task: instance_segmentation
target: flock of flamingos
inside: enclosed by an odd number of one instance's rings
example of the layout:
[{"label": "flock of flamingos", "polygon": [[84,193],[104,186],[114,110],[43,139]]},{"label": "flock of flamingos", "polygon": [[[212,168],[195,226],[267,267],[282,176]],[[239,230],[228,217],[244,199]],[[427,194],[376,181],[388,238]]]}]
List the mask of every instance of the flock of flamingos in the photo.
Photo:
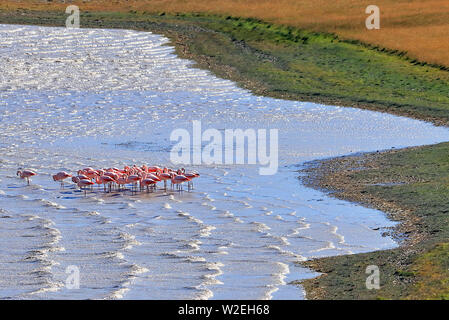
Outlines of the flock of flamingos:
[{"label": "flock of flamingos", "polygon": [[[147,165],[137,166],[135,165],[131,167],[126,165],[123,169],[112,168],[96,170],[90,167],[78,170],[76,175],[72,175],[66,172],[60,172],[52,176],[54,181],[59,181],[62,189],[64,186],[64,180],[69,178],[86,194],[88,189],[92,190],[94,184],[103,185],[105,192],[110,192],[114,189],[118,191],[126,189],[126,185],[131,185],[131,192],[143,191],[152,192],[157,189],[156,184],[163,181],[164,185],[164,190],[167,190],[167,181],[170,181],[172,190],[176,186],[177,190],[182,191],[184,183],[187,183],[188,190],[193,189],[193,179],[201,176],[195,171],[188,172],[183,168],[176,170],[165,168],[161,168],[157,166],[145,166]],[[27,180],[28,186],[30,183],[30,178],[38,173],[31,170],[18,170],[17,175],[21,178]]]}]

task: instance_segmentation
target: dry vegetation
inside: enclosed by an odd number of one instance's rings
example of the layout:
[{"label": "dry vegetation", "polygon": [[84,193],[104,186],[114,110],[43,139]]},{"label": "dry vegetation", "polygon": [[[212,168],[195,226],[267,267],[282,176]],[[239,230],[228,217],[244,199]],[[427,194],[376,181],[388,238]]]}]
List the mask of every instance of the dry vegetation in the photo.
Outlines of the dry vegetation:
[{"label": "dry vegetation", "polygon": [[[23,7],[42,9],[62,9],[69,1],[80,5],[81,9],[87,10],[110,11],[126,11],[133,10],[151,12],[166,12],[170,13],[183,12],[203,12],[257,18],[273,23],[284,24],[311,30],[331,32],[348,39],[356,39],[374,45],[407,52],[410,57],[427,62],[449,66],[449,0],[378,0],[374,1],[358,0],[341,0],[337,1],[323,0],[224,0],[104,0],[64,1],[53,0],[49,2],[45,0],[2,0],[0,8],[8,7],[12,9]],[[366,30],[365,25],[365,7],[371,4],[377,4],[381,10],[381,30]]]}]

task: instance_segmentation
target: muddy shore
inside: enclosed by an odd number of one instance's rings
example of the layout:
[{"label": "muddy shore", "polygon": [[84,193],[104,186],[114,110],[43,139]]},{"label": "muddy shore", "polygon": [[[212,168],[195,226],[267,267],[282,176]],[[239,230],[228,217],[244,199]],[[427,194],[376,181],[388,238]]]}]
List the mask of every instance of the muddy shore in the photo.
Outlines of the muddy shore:
[{"label": "muddy shore", "polygon": [[[302,282],[309,299],[442,299],[447,297],[448,290],[445,284],[448,278],[447,265],[449,261],[447,255],[440,249],[447,246],[448,233],[447,214],[449,206],[447,199],[448,192],[446,166],[440,165],[441,159],[449,158],[449,143],[434,145],[353,155],[319,161],[310,162],[301,172],[301,179],[306,186],[322,190],[333,197],[359,203],[382,211],[399,224],[386,233],[397,240],[400,246],[396,249],[355,255],[334,257],[312,260],[305,263],[308,267],[324,274],[320,277]],[[379,266],[381,273],[381,290],[367,290],[365,286],[366,273],[365,268],[369,265]]]}]

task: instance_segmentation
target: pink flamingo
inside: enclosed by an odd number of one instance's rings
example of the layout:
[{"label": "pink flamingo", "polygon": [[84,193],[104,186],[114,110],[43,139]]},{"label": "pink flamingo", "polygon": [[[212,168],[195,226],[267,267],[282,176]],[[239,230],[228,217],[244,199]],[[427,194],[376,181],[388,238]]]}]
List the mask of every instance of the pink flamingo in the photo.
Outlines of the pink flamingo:
[{"label": "pink flamingo", "polygon": [[127,183],[131,183],[133,186],[132,190],[136,189],[137,191],[137,182],[141,181],[141,177],[137,175],[133,174],[129,176],[128,175]]},{"label": "pink flamingo", "polygon": [[163,181],[164,181],[164,190],[168,189],[167,188],[167,180],[171,180],[172,176],[168,173],[161,173],[157,176]]},{"label": "pink flamingo", "polygon": [[85,174],[89,179],[95,179],[98,174],[95,170],[88,170],[90,171],[86,171]]},{"label": "pink flamingo", "polygon": [[106,193],[106,184],[108,184],[109,192],[111,191],[111,187],[112,183],[116,182],[116,180],[109,176],[104,175],[99,177],[97,175],[96,178],[96,182],[98,185],[103,184],[104,186],[104,190]]},{"label": "pink flamingo", "polygon": [[151,173],[158,172],[162,172],[162,169],[160,167],[156,166],[151,166],[153,167],[147,167],[147,171],[145,172]]},{"label": "pink flamingo", "polygon": [[61,183],[61,188],[63,188],[64,187],[63,180],[68,178],[72,177],[72,175],[67,173],[67,172],[62,171],[64,172],[59,172],[56,174],[52,176],[54,181],[60,181]]},{"label": "pink flamingo", "polygon": [[26,179],[29,186],[31,179],[30,181],[30,177],[34,176],[38,173],[33,172],[35,171],[27,170],[18,170],[16,174],[18,175],[16,176],[20,176],[21,179]]},{"label": "pink flamingo", "polygon": [[96,175],[100,176],[104,175],[105,171],[106,170],[100,169],[99,170],[95,170]]},{"label": "pink flamingo", "polygon": [[93,185],[95,183],[90,180],[86,179],[80,179],[77,183],[78,187],[83,190],[84,190],[84,194],[86,195],[86,189],[83,189],[83,187],[89,187]]},{"label": "pink flamingo", "polygon": [[120,187],[127,184],[128,182],[128,176],[125,174],[123,175],[116,180],[117,185],[120,191]]},{"label": "pink flamingo", "polygon": [[147,173],[145,176],[145,178],[149,178],[157,182],[159,182],[162,180],[156,175],[151,173]]},{"label": "pink flamingo", "polygon": [[149,191],[150,185],[153,189],[156,184],[156,180],[155,182],[154,180],[150,178],[146,178],[141,181],[141,188],[145,188],[145,187],[147,188],[147,192],[149,192]]},{"label": "pink flamingo", "polygon": [[104,176],[108,176],[114,179],[115,180],[116,180],[120,177],[119,176],[117,173],[111,172],[106,172],[105,171]]},{"label": "pink flamingo", "polygon": [[148,192],[156,189],[157,182],[164,181],[164,190],[167,190],[167,180],[171,180],[171,186],[176,185],[178,190],[182,191],[184,182],[187,182],[189,190],[194,188],[192,180],[200,176],[196,171],[187,172],[184,168],[173,170],[165,167],[162,169],[157,166],[149,166],[145,165],[139,166],[135,165],[129,166],[125,166],[124,169],[112,168],[95,170],[89,167],[78,171],[78,176],[73,176],[65,172],[61,172],[53,176],[54,181],[60,181],[63,187],[63,180],[69,177],[72,177],[72,181],[79,186],[85,187],[94,185],[95,183],[99,185],[103,184],[106,193],[106,185],[108,185],[110,193],[115,183],[119,189],[126,184],[132,184],[132,192],[137,191],[137,186],[139,183],[141,192],[146,188]]},{"label": "pink flamingo", "polygon": [[180,190],[182,190],[182,184],[187,181],[187,182],[191,180],[190,179],[183,175],[178,175],[172,174],[172,180],[171,178],[172,185],[177,185],[177,189]]},{"label": "pink flamingo", "polygon": [[153,186],[155,190],[157,182],[159,182],[162,180],[158,177],[157,173],[156,175],[151,173],[148,173],[143,176],[143,179],[150,179],[154,181],[156,183]]},{"label": "pink flamingo", "polygon": [[188,182],[188,190],[193,189],[193,181],[191,181],[195,178],[199,177],[201,175],[195,171],[192,172],[184,173],[184,176],[188,178],[189,179],[191,180],[189,181]]},{"label": "pink flamingo", "polygon": [[80,180],[84,179],[91,180],[91,177],[90,179],[87,175],[81,174],[80,174],[77,176],[79,179]]}]

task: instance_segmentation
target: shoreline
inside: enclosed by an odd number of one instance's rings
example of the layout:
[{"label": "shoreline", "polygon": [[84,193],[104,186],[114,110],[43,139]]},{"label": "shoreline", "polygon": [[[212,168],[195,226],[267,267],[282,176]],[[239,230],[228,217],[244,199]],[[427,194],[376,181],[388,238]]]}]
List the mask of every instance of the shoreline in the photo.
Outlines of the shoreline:
[{"label": "shoreline", "polygon": [[[449,228],[446,222],[447,203],[432,203],[435,208],[431,210],[428,202],[432,202],[432,196],[442,196],[438,190],[428,188],[427,184],[432,183],[438,187],[441,183],[432,181],[434,173],[431,171],[437,162],[436,157],[449,155],[449,142],[440,144],[357,154],[310,162],[300,171],[303,175],[300,179],[306,186],[320,190],[332,197],[353,202],[385,212],[389,219],[399,223],[386,234],[392,236],[398,243],[398,247],[393,249],[346,256],[329,257],[310,260],[303,264],[322,274],[319,277],[298,282],[306,288],[308,299],[446,299],[449,291],[444,284],[449,275],[444,266],[449,263],[449,259],[439,251],[447,246],[448,232]],[[378,265],[381,271],[381,289],[369,291],[364,287],[366,276],[364,268],[369,265]],[[422,199],[410,193],[423,187],[428,199]],[[421,161],[427,161],[427,168],[415,170],[416,164]],[[445,196],[449,191],[447,187],[441,191]],[[433,279],[437,270],[440,274],[438,279]],[[429,270],[428,264],[434,266]],[[445,175],[441,181],[446,181]]]},{"label": "shoreline", "polygon": [[[449,117],[443,117],[445,109],[437,110],[435,115],[424,107],[423,111],[417,107],[405,108],[393,101],[391,105],[372,102],[359,102],[343,97],[329,96],[302,93],[295,87],[290,90],[279,90],[276,78],[273,86],[257,79],[257,74],[252,74],[238,61],[242,57],[244,63],[256,55],[258,67],[269,63],[275,69],[266,71],[268,80],[275,72],[288,70],[288,63],[282,60],[284,54],[289,54],[290,46],[296,46],[281,34],[281,47],[285,46],[287,53],[269,48],[265,51],[252,42],[245,39],[239,39],[240,34],[225,33],[226,25],[217,27],[216,30],[207,28],[215,21],[201,21],[202,17],[146,16],[144,21],[134,14],[126,14],[122,17],[112,16],[108,19],[99,19],[108,14],[88,12],[89,16],[83,18],[85,27],[108,28],[121,28],[155,32],[168,37],[175,48],[178,56],[195,61],[195,67],[206,69],[218,76],[235,82],[240,86],[258,95],[291,100],[297,100],[352,107],[394,114],[431,122],[437,125],[449,125]],[[356,156],[352,155],[332,159],[313,161],[314,169],[310,168],[303,170],[309,176],[303,180],[306,186],[330,192],[332,196],[375,208],[387,213],[391,219],[402,221],[392,235],[398,239],[402,239],[404,234],[409,235],[406,240],[401,240],[400,246],[396,249],[346,256],[336,256],[308,261],[302,264],[324,274],[319,277],[301,282],[309,299],[322,298],[399,298],[397,287],[386,293],[364,292],[368,290],[351,285],[351,273],[360,276],[358,282],[364,285],[362,281],[366,276],[362,269],[362,262],[369,261],[373,263],[392,263],[391,270],[395,269],[387,278],[393,282],[400,282],[403,289],[408,286],[403,280],[410,281],[410,275],[404,276],[403,269],[407,269],[407,255],[419,255],[425,250],[416,247],[427,240],[428,234],[417,228],[422,219],[414,216],[411,209],[383,199],[377,194],[367,201],[365,188],[364,184],[353,185],[354,181],[345,175],[347,166],[362,161],[367,168],[374,169],[379,158],[372,152]],[[62,26],[61,22],[65,15],[58,13],[47,13],[47,18],[42,21],[42,12],[30,12],[29,15],[11,16],[7,19],[13,23],[55,26]],[[429,147],[413,147],[399,150],[381,152],[377,155],[396,155],[402,152],[413,152]],[[342,276],[336,274],[335,270],[343,266],[347,269]],[[329,173],[339,176],[339,180],[330,181]],[[5,19],[5,11],[0,10],[0,20]],[[410,68],[434,68],[427,66],[410,66]],[[289,83],[289,77],[285,77],[280,83]],[[336,282],[344,285],[337,288],[331,284]],[[229,58],[222,51],[229,50]],[[223,19],[206,16],[205,19]],[[203,47],[211,44],[212,50]],[[408,296],[412,295],[412,291],[407,291]],[[209,42],[202,44],[207,37]],[[438,74],[444,71],[434,70]],[[333,272],[334,278],[328,277]]]},{"label": "shoreline", "polygon": [[[82,28],[96,28],[127,29],[152,32],[163,35],[170,40],[178,56],[196,62],[192,67],[208,70],[218,77],[233,81],[239,86],[257,95],[275,98],[363,109],[403,116],[432,123],[437,126],[449,126],[449,72],[437,66],[421,62],[417,64],[402,53],[375,48],[363,43],[338,39],[333,34],[312,32],[275,25],[258,20],[202,14],[180,14],[174,15],[127,12],[97,12],[89,11],[81,14]],[[66,14],[58,11],[41,11],[25,10],[10,12],[0,8],[0,23],[65,27]],[[422,101],[422,95],[408,97],[412,92],[428,89],[429,101]],[[338,61],[333,61],[335,56],[331,49],[336,46],[336,53],[343,55]],[[299,57],[294,51],[306,47],[303,57]],[[254,40],[253,33],[260,30],[261,35]],[[371,60],[376,60],[376,65],[369,67]],[[404,81],[411,88],[404,88]],[[347,73],[343,69],[354,69]],[[371,98],[371,91],[376,91]],[[327,76],[332,77],[325,82]],[[329,76],[329,70],[334,73]],[[354,77],[361,78],[354,81]]]},{"label": "shoreline", "polygon": [[411,234],[414,236],[417,231],[415,227],[416,219],[411,219],[410,214],[410,209],[402,207],[378,197],[367,197],[363,189],[367,184],[383,186],[408,183],[406,182],[378,182],[378,177],[372,178],[372,181],[359,182],[349,179],[349,173],[355,171],[362,171],[374,168],[378,165],[379,158],[383,155],[389,155],[408,150],[412,151],[427,146],[415,146],[398,149],[392,149],[373,152],[365,152],[352,154],[324,159],[310,161],[304,164],[305,168],[299,171],[304,175],[297,178],[306,186],[313,189],[319,190],[334,198],[360,204],[365,207],[375,209],[381,211],[387,215],[388,219],[395,222],[399,222],[399,224],[393,227],[389,235],[398,243],[398,246],[410,244],[417,241],[409,237],[404,237],[404,234]]}]

